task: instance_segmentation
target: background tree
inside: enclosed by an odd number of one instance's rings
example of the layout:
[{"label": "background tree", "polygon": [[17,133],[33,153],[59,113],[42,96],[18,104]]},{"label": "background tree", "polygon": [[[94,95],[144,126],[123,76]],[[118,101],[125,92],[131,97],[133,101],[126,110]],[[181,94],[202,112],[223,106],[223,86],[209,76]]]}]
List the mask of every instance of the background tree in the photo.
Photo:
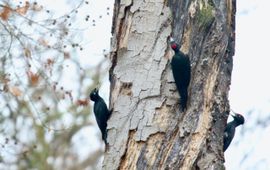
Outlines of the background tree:
[{"label": "background tree", "polygon": [[[83,169],[87,167],[91,167],[95,168],[102,155],[101,147],[93,147],[91,154],[85,158],[79,157],[76,145],[76,139],[81,130],[93,126],[92,118],[90,118],[89,95],[90,89],[93,89],[103,76],[106,71],[106,59],[104,59],[96,66],[89,64],[86,67],[81,65],[83,58],[82,53],[89,45],[89,39],[84,39],[87,30],[92,27],[104,16],[109,15],[110,8],[105,9],[97,18],[90,16],[90,12],[84,13],[90,4],[88,1],[71,1],[67,2],[66,9],[71,9],[60,16],[57,11],[51,10],[49,6],[44,6],[42,3],[30,1],[8,1],[0,1],[0,53],[1,57],[0,64],[0,108],[1,112],[0,117],[0,132],[1,154],[0,169],[12,168],[19,169]],[[80,141],[84,141],[83,137]]]},{"label": "background tree", "polygon": [[[116,1],[114,9],[113,34],[111,59],[112,63],[110,72],[111,90],[110,105],[114,110],[108,125],[109,131],[109,140],[110,148],[106,154],[103,164],[104,169],[208,169],[222,169],[224,160],[222,151],[223,133],[229,110],[228,96],[232,67],[232,58],[234,54],[235,8],[235,1],[228,1],[224,2],[212,0],[207,1]],[[181,50],[189,55],[192,65],[192,78],[189,89],[189,99],[187,112],[179,113],[179,106],[177,102],[179,97],[172,76],[169,61],[171,54],[167,41],[170,34],[182,45]]]}]

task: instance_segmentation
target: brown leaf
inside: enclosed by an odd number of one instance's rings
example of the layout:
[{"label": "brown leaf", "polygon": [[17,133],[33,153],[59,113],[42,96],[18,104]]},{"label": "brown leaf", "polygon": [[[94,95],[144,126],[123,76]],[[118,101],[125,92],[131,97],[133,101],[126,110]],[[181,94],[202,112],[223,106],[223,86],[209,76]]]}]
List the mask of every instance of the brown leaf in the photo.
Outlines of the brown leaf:
[{"label": "brown leaf", "polygon": [[15,11],[20,14],[23,15],[25,15],[28,10],[30,6],[30,4],[27,0],[25,3],[25,6],[21,7],[18,7]]},{"label": "brown leaf", "polygon": [[89,102],[88,99],[81,99],[77,100],[76,104],[77,102],[77,105],[82,106],[87,106]]},{"label": "brown leaf", "polygon": [[16,86],[13,86],[9,87],[9,89],[10,93],[17,97],[22,95],[22,91],[17,87]]},{"label": "brown leaf", "polygon": [[54,64],[54,60],[49,58],[48,60],[47,58],[47,64],[46,62],[47,66],[52,66]]},{"label": "brown leaf", "polygon": [[5,21],[7,21],[12,11],[11,8],[10,8],[6,6],[2,8],[4,9],[3,10],[0,14],[1,19]]},{"label": "brown leaf", "polygon": [[27,74],[29,78],[31,85],[36,86],[38,84],[39,80],[39,75],[34,73],[30,71],[28,71]]}]

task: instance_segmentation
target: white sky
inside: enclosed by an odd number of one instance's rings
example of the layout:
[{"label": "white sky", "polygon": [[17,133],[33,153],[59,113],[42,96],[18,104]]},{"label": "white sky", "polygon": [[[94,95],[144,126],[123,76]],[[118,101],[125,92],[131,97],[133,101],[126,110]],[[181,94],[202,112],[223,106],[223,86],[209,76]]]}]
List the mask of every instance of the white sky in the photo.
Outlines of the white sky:
[{"label": "white sky", "polygon": [[[270,106],[270,93],[269,89],[270,85],[270,81],[267,76],[270,72],[269,62],[270,63],[269,53],[270,27],[270,20],[266,19],[270,16],[270,0],[237,0],[236,37],[236,53],[234,57],[234,62],[231,88],[230,95],[230,104],[232,109],[243,114],[246,118],[246,122],[244,126],[238,129],[234,140],[231,147],[226,152],[226,164],[227,170],[266,170],[270,169],[270,162],[269,157],[270,149],[268,146],[270,142],[270,128],[268,127],[265,129],[257,128],[254,119],[269,116]],[[252,131],[247,133],[243,136],[239,133],[244,129],[252,129]],[[241,161],[244,157],[244,153],[250,153],[250,155],[245,161]],[[246,114],[251,110],[254,110],[251,115]]]}]

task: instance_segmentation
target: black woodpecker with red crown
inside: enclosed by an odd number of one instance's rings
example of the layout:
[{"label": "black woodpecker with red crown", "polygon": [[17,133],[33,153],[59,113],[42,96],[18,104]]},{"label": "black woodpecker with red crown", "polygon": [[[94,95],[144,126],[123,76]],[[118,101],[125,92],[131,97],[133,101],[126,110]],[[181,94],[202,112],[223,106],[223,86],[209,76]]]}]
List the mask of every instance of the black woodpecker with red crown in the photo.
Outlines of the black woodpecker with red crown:
[{"label": "black woodpecker with red crown", "polygon": [[170,38],[170,43],[171,47],[174,51],[175,54],[174,55],[172,58],[171,62],[171,66],[173,75],[177,88],[178,91],[180,95],[180,99],[181,111],[185,111],[187,107],[188,95],[188,87],[190,82],[191,72],[191,67],[189,58],[187,55],[180,51],[180,47],[179,44],[176,43],[173,38]]},{"label": "black woodpecker with red crown", "polygon": [[225,152],[227,148],[228,148],[234,137],[235,133],[235,129],[240,125],[244,124],[245,120],[243,116],[241,114],[237,113],[234,112],[234,115],[230,115],[233,117],[233,121],[232,121],[228,123],[227,124],[225,128],[224,134],[224,138],[223,143],[224,143],[223,147],[223,151]]}]

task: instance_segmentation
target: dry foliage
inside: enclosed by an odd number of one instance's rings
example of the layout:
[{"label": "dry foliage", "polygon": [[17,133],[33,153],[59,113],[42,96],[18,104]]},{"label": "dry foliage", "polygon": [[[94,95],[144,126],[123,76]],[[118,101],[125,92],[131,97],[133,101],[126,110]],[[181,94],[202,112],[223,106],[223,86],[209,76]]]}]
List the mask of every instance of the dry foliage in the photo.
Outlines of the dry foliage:
[{"label": "dry foliage", "polygon": [[19,14],[24,15],[27,13],[27,12],[30,6],[30,3],[27,1],[26,1],[24,6],[23,7],[19,7],[14,10]]},{"label": "dry foliage", "polygon": [[18,88],[20,87],[15,86],[11,86],[10,88],[9,86],[9,90],[11,94],[17,97],[21,96],[22,95],[22,91]]},{"label": "dry foliage", "polygon": [[36,73],[31,72],[33,71],[28,71],[27,73],[29,80],[29,81],[32,86],[36,86],[37,85],[39,81],[39,77],[41,77]]},{"label": "dry foliage", "polygon": [[0,16],[3,21],[7,21],[12,11],[9,7],[5,6],[0,14]]}]

